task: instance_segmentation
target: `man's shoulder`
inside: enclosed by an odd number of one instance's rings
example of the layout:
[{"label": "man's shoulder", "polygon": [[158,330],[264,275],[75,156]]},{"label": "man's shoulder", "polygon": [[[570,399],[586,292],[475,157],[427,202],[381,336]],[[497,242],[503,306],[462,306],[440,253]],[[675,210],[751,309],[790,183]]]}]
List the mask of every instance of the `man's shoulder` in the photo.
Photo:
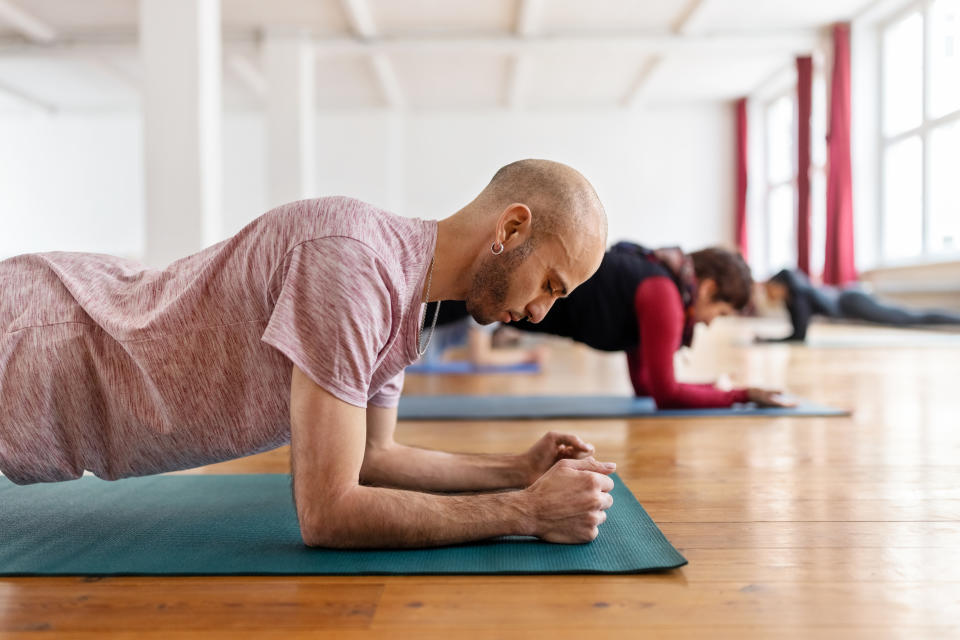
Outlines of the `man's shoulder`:
[{"label": "man's shoulder", "polygon": [[400,216],[358,199],[344,196],[329,196],[292,202],[273,209],[260,220],[260,230],[279,235],[290,250],[301,242],[326,239],[350,239],[368,246],[387,261],[393,261],[409,250],[429,241],[429,225],[421,220]]},{"label": "man's shoulder", "polygon": [[427,241],[429,236],[427,226],[422,220],[404,217],[361,200],[344,196],[330,196],[312,200],[312,207],[319,219],[318,232],[324,237],[339,237],[350,238],[366,245],[388,262],[395,260],[411,249]]}]

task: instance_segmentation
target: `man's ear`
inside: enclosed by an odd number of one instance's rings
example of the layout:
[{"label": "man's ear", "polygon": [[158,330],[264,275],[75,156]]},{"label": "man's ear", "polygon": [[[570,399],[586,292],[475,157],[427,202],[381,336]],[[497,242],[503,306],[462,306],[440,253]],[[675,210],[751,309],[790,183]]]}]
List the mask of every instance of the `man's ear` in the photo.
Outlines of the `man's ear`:
[{"label": "man's ear", "polygon": [[525,242],[531,235],[533,213],[527,205],[520,203],[514,203],[507,206],[500,215],[498,227],[498,241],[513,248]]}]

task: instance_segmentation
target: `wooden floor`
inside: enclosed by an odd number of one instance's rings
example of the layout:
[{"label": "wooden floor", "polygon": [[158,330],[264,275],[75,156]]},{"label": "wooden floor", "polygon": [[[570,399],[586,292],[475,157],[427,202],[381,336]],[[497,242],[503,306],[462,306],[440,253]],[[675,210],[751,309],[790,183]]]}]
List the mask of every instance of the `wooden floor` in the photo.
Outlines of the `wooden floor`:
[{"label": "wooden floor", "polygon": [[[429,447],[495,452],[522,450],[548,429],[575,431],[596,444],[600,457],[618,462],[619,472],[673,544],[687,556],[690,565],[671,573],[631,576],[474,577],[0,579],[0,637],[100,638],[345,638],[368,637],[442,638],[623,637],[688,638],[913,638],[960,637],[960,344],[922,339],[905,348],[895,344],[920,334],[838,326],[815,326],[812,335],[831,347],[749,346],[746,341],[755,329],[777,333],[778,325],[732,320],[698,337],[696,350],[681,359],[685,378],[699,382],[725,372],[735,382],[781,386],[813,401],[853,408],[851,418],[784,418],[465,423],[400,423],[399,440]],[[623,359],[567,346],[558,349],[549,373],[540,375],[408,379],[407,392],[545,393],[628,392]],[[203,469],[207,473],[287,472],[287,451],[283,450]],[[867,335],[869,347],[841,348],[838,342]]]}]

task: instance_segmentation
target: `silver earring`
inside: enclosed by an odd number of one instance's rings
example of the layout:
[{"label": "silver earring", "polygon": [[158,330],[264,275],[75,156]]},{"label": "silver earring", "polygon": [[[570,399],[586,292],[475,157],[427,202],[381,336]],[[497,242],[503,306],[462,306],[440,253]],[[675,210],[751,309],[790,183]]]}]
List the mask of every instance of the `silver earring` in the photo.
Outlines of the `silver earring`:
[{"label": "silver earring", "polygon": [[[503,244],[498,242],[494,242],[491,247],[491,252],[495,255],[499,255],[503,252],[504,248]],[[499,246],[499,249],[496,248]]]}]

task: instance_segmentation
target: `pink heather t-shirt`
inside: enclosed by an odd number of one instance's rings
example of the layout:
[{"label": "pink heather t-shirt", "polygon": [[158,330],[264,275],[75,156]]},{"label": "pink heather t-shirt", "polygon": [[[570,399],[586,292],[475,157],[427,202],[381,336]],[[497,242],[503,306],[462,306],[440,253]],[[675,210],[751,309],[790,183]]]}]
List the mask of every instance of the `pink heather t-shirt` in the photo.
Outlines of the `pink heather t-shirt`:
[{"label": "pink heather t-shirt", "polygon": [[416,359],[417,330],[422,316],[421,294],[436,242],[437,223],[395,216],[353,199],[333,197],[291,203],[264,214],[231,238],[160,270],[146,269],[136,263],[110,256],[74,253],[27,254],[0,263],[0,470],[16,483],[68,480],[88,470],[102,478],[114,479],[194,467],[269,450],[290,442],[289,394],[293,363],[334,396],[359,407],[397,405],[404,368]]}]

